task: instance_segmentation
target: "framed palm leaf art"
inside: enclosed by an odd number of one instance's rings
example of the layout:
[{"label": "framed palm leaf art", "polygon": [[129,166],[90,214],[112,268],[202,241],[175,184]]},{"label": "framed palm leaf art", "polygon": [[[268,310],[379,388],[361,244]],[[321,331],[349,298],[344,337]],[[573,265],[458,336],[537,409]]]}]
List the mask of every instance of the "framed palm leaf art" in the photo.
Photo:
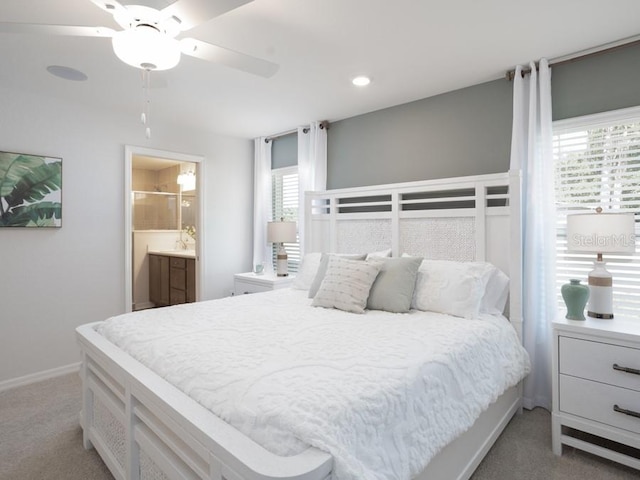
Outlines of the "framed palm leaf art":
[{"label": "framed palm leaf art", "polygon": [[0,227],[62,227],[62,159],[43,156],[6,152],[0,152]]}]

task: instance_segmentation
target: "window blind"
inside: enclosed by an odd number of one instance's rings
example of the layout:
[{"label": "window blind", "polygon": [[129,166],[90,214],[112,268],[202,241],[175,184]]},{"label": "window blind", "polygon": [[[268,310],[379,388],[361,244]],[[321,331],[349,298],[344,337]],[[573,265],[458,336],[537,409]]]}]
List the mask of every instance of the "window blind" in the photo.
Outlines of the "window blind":
[{"label": "window blind", "polygon": [[[298,175],[297,166],[277,169],[272,169],[272,210],[274,220],[284,219],[284,220],[297,222],[298,218]],[[288,257],[288,269],[291,274],[297,272],[300,261],[300,249],[299,242],[284,244]],[[272,260],[275,265],[277,247],[273,246],[272,251]]]},{"label": "window blind", "polygon": [[640,218],[640,109],[630,116],[628,110],[578,118],[565,121],[554,122],[553,148],[557,220],[557,266],[558,300],[561,312],[565,307],[559,292],[561,285],[574,278],[586,281],[588,274],[592,269],[596,254],[580,254],[567,252],[566,215],[602,207],[603,211],[632,212],[636,215],[636,252],[632,254],[608,254],[603,257],[607,267],[613,277],[613,310],[616,315],[640,315],[640,255],[638,222]]}]

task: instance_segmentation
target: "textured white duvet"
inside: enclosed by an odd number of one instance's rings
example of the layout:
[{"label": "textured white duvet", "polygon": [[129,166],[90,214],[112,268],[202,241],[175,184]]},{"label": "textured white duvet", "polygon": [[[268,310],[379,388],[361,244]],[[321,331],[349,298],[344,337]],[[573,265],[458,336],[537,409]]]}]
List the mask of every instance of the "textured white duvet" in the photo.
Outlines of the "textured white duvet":
[{"label": "textured white duvet", "polygon": [[479,414],[509,387],[520,381],[529,371],[529,360],[509,322],[501,317],[484,316],[476,321],[420,311],[400,315],[371,310],[362,315],[312,307],[305,291],[285,289],[271,292],[133,313],[112,318],[99,325],[97,331],[229,423],[274,453],[285,455],[297,453],[311,445],[331,453],[334,458],[334,480],[409,479],[419,473],[440,449],[471,426]]}]

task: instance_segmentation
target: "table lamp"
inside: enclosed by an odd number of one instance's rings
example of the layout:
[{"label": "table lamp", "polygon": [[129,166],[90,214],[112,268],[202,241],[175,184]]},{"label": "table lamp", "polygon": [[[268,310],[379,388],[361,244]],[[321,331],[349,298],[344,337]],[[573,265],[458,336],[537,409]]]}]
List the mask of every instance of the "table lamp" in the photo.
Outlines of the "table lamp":
[{"label": "table lamp", "polygon": [[635,225],[633,213],[603,213],[600,207],[595,212],[567,215],[567,248],[569,252],[596,253],[597,257],[594,263],[594,269],[589,273],[588,282],[590,292],[587,315],[592,318],[605,319],[614,319],[612,300],[612,275],[607,271],[603,257],[603,253],[631,253],[635,251]]},{"label": "table lamp", "polygon": [[278,244],[278,248],[276,258],[276,270],[277,276],[288,276],[288,258],[286,250],[284,247],[285,242],[289,243],[297,241],[296,222],[284,221],[282,218],[281,221],[268,222],[267,231],[267,242]]}]

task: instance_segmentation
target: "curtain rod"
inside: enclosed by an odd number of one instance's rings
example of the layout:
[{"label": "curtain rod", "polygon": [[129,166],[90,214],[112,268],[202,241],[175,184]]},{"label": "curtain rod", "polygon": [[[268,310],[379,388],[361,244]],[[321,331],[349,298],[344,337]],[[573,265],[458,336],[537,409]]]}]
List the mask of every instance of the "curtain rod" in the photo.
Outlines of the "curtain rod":
[{"label": "curtain rod", "polygon": [[[635,36],[589,49],[585,50],[561,57],[554,58],[549,60],[549,65],[559,65],[568,64],[588,58],[634,46],[640,45],[640,36]],[[505,77],[508,81],[512,81],[515,75],[515,68],[506,72]],[[523,78],[527,74],[531,73],[531,68],[524,68],[521,70]],[[538,63],[536,62],[536,68],[538,67]]]},{"label": "curtain rod", "polygon": [[[276,134],[270,136],[265,138],[265,143],[269,143],[275,139],[298,132],[298,129],[292,129],[287,131]],[[328,121],[320,121],[319,124],[320,129],[324,129],[329,130],[330,125]],[[308,125],[302,128],[304,134],[308,133],[310,128]]]}]

